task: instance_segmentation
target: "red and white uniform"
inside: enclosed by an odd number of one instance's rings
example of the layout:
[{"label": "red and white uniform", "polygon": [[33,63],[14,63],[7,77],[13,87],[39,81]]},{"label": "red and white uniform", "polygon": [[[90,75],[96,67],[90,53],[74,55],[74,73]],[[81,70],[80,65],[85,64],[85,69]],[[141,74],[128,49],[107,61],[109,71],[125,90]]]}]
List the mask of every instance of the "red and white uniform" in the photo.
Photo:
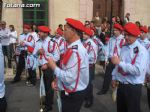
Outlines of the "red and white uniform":
[{"label": "red and white uniform", "polygon": [[37,59],[31,54],[27,56],[27,58],[26,67],[29,68],[27,69],[32,68],[32,70],[35,70],[37,65]]},{"label": "red and white uniform", "polygon": [[67,43],[64,38],[60,36],[61,37],[54,37],[53,40],[57,42],[60,53],[60,55],[63,55],[67,48]]},{"label": "red and white uniform", "polygon": [[106,50],[106,60],[107,62],[108,58],[110,58],[114,56],[120,56],[120,52],[122,48],[122,47],[125,43],[125,40],[123,35],[118,35],[120,36],[116,37],[115,36],[110,38],[109,42],[108,43]]},{"label": "red and white uniform", "polygon": [[98,49],[97,45],[93,42],[93,40],[89,38],[90,39],[85,40],[85,42],[83,44],[87,51],[89,60],[89,64],[95,64],[97,60]]},{"label": "red and white uniform", "polygon": [[[58,47],[56,42],[54,41],[49,37],[48,37],[44,40],[39,39],[36,43],[35,46],[33,53],[33,55],[38,57],[39,66],[43,65],[47,63],[47,59],[48,57],[52,57],[55,61],[58,61],[60,59],[60,55]],[[38,52],[40,49],[42,49],[46,52],[42,55],[39,55]]]},{"label": "red and white uniform", "polygon": [[61,68],[57,67],[55,68],[54,73],[58,79],[58,86],[60,90],[64,90],[68,93],[80,91],[85,90],[87,88],[89,81],[89,70],[88,55],[86,50],[79,39],[79,40],[76,41],[69,45],[67,50],[64,55],[65,55],[63,59],[61,61]]}]

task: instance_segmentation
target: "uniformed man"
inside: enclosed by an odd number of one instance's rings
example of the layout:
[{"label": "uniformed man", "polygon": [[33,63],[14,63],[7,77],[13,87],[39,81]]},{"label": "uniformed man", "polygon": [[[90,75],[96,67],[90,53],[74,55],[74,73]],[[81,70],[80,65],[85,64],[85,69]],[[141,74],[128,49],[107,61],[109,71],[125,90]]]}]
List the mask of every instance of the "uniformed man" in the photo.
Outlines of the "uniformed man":
[{"label": "uniformed man", "polygon": [[39,67],[40,65],[43,73],[43,74],[45,89],[46,93],[45,104],[44,112],[48,112],[52,110],[53,100],[54,92],[51,86],[51,84],[54,78],[52,69],[47,67],[47,57],[52,57],[55,62],[57,62],[59,60],[60,56],[58,48],[57,43],[51,39],[52,38],[48,36],[51,30],[46,26],[39,26],[38,28],[39,32],[38,35],[39,33],[39,38],[40,38],[37,42],[35,46],[35,48],[33,52],[33,55],[37,57],[38,57]]},{"label": "uniformed man", "polygon": [[20,48],[19,62],[17,63],[17,67],[16,76],[15,76],[13,81],[11,82],[14,83],[18,82],[22,79],[20,77],[25,67],[25,59],[27,56],[27,46],[29,46],[34,47],[35,43],[35,42],[32,35],[29,33],[29,31],[31,27],[28,25],[24,25],[23,28],[23,34],[20,35],[19,40],[19,50]]},{"label": "uniformed man", "polygon": [[[2,46],[4,56],[5,56],[7,56],[8,62],[8,68],[9,68],[13,67],[11,65],[11,57],[9,45],[10,40],[9,33],[10,35],[10,31],[7,27],[6,29],[6,23],[7,22],[3,21],[1,23],[2,26],[1,27],[0,34]],[[6,68],[6,62],[5,57],[4,58],[5,66]]]},{"label": "uniformed man", "polygon": [[148,53],[146,49],[141,45],[137,39],[137,38],[140,34],[140,31],[138,27],[133,23],[127,23],[124,27],[125,32],[125,36],[127,44],[124,46],[123,47],[120,54],[120,57],[116,56],[112,57],[111,60],[114,65],[116,65],[115,68],[112,73],[112,87],[115,88],[117,84],[116,80],[119,83],[117,93],[117,112],[140,112],[140,101],[142,89],[142,85],[144,82],[148,64]]},{"label": "uniformed man", "polygon": [[52,84],[53,88],[55,89],[59,89],[61,92],[62,108],[62,112],[80,112],[80,110],[86,94],[86,89],[88,85],[89,81],[89,70],[88,55],[86,50],[82,44],[80,38],[80,36],[84,30],[84,25],[79,21],[74,19],[68,18],[67,17],[66,22],[67,22],[65,26],[64,32],[64,36],[68,44],[68,48],[64,55],[63,59],[61,61],[61,67],[58,67],[54,61],[52,60],[54,59],[49,58],[49,64],[48,62],[49,67],[53,69],[55,74],[57,78]]},{"label": "uniformed man", "polygon": [[[140,27],[141,34],[139,39],[138,39],[142,46],[144,46],[148,51],[150,57],[150,41],[149,41],[147,36],[148,30],[149,29],[145,26],[141,26],[143,27]],[[150,70],[149,66],[150,68],[150,64],[149,62],[148,70],[146,76],[147,90],[147,95],[149,110],[150,108],[150,90],[149,86],[150,82]]]},{"label": "uniformed man", "polygon": [[141,26],[143,27],[140,27],[141,34],[139,39],[138,39],[141,44],[147,49],[149,49],[150,47],[150,42],[147,37],[147,34],[148,30],[146,26]]},{"label": "uniformed man", "polygon": [[56,34],[54,38],[52,39],[57,42],[59,49],[60,53],[60,57],[61,59],[67,47],[67,45],[66,40],[62,37],[63,35],[63,31],[62,30],[58,28],[56,31]]},{"label": "uniformed man", "polygon": [[3,54],[1,40],[0,43],[0,112],[6,112],[7,102],[6,101],[5,94],[5,90],[4,77],[4,58]]},{"label": "uniformed man", "polygon": [[98,53],[97,60],[101,63],[99,64],[104,66],[105,63],[105,62],[103,62],[104,64],[102,64],[102,56],[103,58],[104,56],[104,45],[100,39],[95,36],[97,35],[95,35],[93,30],[92,29],[93,32],[92,39],[97,46],[98,50],[98,51],[97,55]]},{"label": "uniformed man", "polygon": [[97,94],[99,95],[104,94],[106,94],[109,89],[109,88],[111,81],[112,75],[111,75],[113,68],[114,70],[115,65],[113,64],[112,64],[111,60],[110,60],[112,56],[120,56],[120,53],[121,49],[125,42],[124,36],[122,34],[123,29],[121,25],[117,23],[114,25],[114,36],[111,38],[110,39],[107,46],[106,53],[106,71],[105,73],[103,85],[101,91],[100,90]]},{"label": "uniformed man", "polygon": [[95,73],[95,65],[97,58],[98,48],[97,46],[91,38],[91,37],[93,34],[93,33],[90,28],[85,28],[85,30],[83,36],[83,44],[87,51],[89,60],[89,77],[90,75],[89,80],[89,84],[87,90],[87,94],[85,100],[85,105],[83,105],[87,108],[91,107],[93,103],[93,87],[92,80],[94,79]]}]

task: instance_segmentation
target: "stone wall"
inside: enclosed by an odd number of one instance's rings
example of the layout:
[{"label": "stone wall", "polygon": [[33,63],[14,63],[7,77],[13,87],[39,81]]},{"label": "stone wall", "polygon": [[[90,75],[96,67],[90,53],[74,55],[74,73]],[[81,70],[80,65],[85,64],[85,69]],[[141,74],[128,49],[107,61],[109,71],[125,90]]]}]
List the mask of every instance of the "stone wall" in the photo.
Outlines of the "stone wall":
[{"label": "stone wall", "polygon": [[[10,24],[11,24],[15,26],[15,28],[18,33],[18,36],[21,32],[22,34],[22,29],[23,19],[22,8],[9,8],[3,7],[2,10],[2,20],[6,21],[8,27]],[[3,0],[3,4],[6,3],[22,3],[22,0]]]},{"label": "stone wall", "polygon": [[55,31],[59,24],[65,24],[65,18],[69,18],[67,17],[77,19],[81,18],[80,17],[79,8],[80,4],[79,0],[49,0],[49,25],[51,28],[53,33]]},{"label": "stone wall", "polygon": [[125,0],[124,8],[126,9],[124,9],[125,13],[129,12],[131,14],[130,19],[131,17],[131,21],[136,22],[134,21],[139,21],[144,25],[149,25],[150,27],[150,8],[149,10],[150,6],[150,0]]},{"label": "stone wall", "polygon": [[93,0],[80,0],[80,19],[83,23],[85,20],[92,20],[93,16]]}]

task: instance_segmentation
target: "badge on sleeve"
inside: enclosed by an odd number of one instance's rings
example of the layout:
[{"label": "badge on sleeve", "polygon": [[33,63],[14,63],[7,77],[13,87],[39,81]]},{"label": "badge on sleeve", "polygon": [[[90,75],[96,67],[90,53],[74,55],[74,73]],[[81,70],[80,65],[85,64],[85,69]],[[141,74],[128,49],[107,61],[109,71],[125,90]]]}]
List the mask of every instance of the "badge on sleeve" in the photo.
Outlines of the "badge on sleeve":
[{"label": "badge on sleeve", "polygon": [[91,45],[91,42],[86,43],[89,45]]},{"label": "badge on sleeve", "polygon": [[139,52],[139,50],[137,46],[136,48],[135,46],[134,51],[135,54]]},{"label": "badge on sleeve", "polygon": [[73,47],[72,45],[72,49],[78,49],[78,45],[74,45]]},{"label": "badge on sleeve", "polygon": [[29,36],[27,41],[30,42],[31,42],[33,37],[32,36],[31,34],[30,36]]}]

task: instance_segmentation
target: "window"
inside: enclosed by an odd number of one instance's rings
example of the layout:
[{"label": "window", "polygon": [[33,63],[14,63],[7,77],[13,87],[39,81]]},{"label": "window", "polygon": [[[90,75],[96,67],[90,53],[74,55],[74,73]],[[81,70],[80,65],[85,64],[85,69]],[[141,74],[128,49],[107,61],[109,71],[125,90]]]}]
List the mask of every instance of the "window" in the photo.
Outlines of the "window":
[{"label": "window", "polygon": [[23,0],[23,3],[26,4],[40,4],[40,7],[28,8],[24,8],[23,11],[23,22],[26,24],[34,24],[32,23],[39,25],[48,25],[48,0]]},{"label": "window", "polygon": [[0,21],[2,18],[2,4],[3,6],[2,0],[0,0]]}]

